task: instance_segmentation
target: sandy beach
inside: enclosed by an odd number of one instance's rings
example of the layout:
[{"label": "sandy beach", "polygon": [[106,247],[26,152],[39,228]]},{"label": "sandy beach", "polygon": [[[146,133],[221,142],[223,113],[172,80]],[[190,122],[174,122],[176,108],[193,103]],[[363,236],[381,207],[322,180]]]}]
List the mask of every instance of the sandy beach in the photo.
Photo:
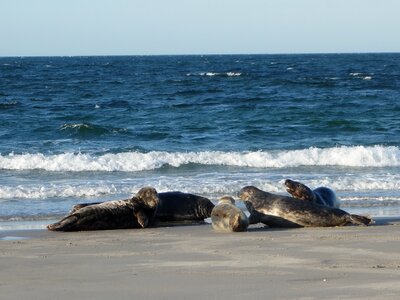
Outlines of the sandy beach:
[{"label": "sandy beach", "polygon": [[166,227],[137,230],[124,230],[66,233],[39,230],[0,232],[0,289],[1,299],[222,299],[398,299],[400,292],[400,224],[399,220],[381,219],[374,226],[365,227],[309,228],[282,230],[257,227],[248,232],[227,234],[214,232],[210,224]]}]

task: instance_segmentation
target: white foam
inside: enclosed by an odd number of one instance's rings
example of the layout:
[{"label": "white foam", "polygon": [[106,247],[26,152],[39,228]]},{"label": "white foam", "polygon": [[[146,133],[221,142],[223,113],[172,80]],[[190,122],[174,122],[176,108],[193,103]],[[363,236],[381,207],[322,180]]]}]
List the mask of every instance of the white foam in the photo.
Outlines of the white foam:
[{"label": "white foam", "polygon": [[357,72],[351,72],[353,73],[349,73],[349,75],[355,77],[360,78],[364,80],[371,80],[374,78],[371,76],[375,74],[373,73],[369,74],[369,75]]},{"label": "white foam", "polygon": [[231,77],[235,77],[240,76],[243,74],[239,72],[227,72],[226,75]]},{"label": "white foam", "polygon": [[120,189],[119,190],[112,184],[83,185],[61,184],[54,184],[50,185],[29,185],[7,186],[0,186],[0,199],[41,199],[61,197],[66,198],[71,197],[75,198],[92,197],[99,197],[103,195],[110,195],[118,193],[128,192],[128,190]]},{"label": "white foam", "polygon": [[[131,178],[127,180],[118,179],[114,181],[94,181],[89,183],[59,182],[48,184],[31,184],[14,186],[10,185],[0,185],[0,202],[9,200],[24,201],[32,199],[69,199],[87,198],[111,200],[115,198],[128,197],[136,193],[142,186],[149,185],[155,187],[158,192],[179,191],[192,193],[207,196],[214,200],[226,194],[235,195],[243,186],[252,185],[271,193],[285,194],[284,180],[288,178],[301,181],[313,189],[322,186],[329,187],[344,196],[345,200],[370,199],[378,201],[385,201],[400,198],[400,174],[383,174],[379,175],[371,174],[362,176],[358,174],[327,176],[317,174],[311,179],[303,179],[308,176],[303,174],[291,176],[283,175],[279,178],[271,177],[266,173],[235,173],[209,173],[195,174],[191,176],[177,175]],[[30,205],[34,205],[33,201]]]},{"label": "white foam", "polygon": [[[15,221],[9,220],[11,221],[0,221],[0,231],[5,230],[32,230],[45,229],[47,224],[52,223],[52,222],[47,220],[35,221]],[[29,238],[27,237],[15,237],[13,238],[9,236],[5,236],[1,238],[0,239],[1,240],[21,240]]]},{"label": "white foam", "polygon": [[235,77],[240,76],[243,74],[239,72],[228,72],[224,73],[212,72],[201,72],[199,73],[187,73],[186,76],[207,76],[211,77],[218,76],[222,76]]},{"label": "white foam", "polygon": [[393,146],[373,146],[369,147],[361,146],[347,147],[343,146],[330,148],[310,148],[299,150],[240,152],[207,151],[199,152],[168,152],[154,151],[146,153],[138,152],[128,152],[95,156],[90,154],[74,153],[68,153],[53,155],[45,155],[41,153],[31,154],[18,154],[0,155],[0,169],[17,170],[30,170],[39,169],[49,171],[68,171],[72,172],[89,171],[104,171],[109,172],[116,171],[129,172],[158,169],[166,165],[177,167],[189,164],[214,165],[263,168],[281,168],[305,166],[339,166],[362,167],[377,167],[400,166],[400,148]]},{"label": "white foam", "polygon": [[190,177],[186,176],[176,175],[167,176],[141,177],[122,180],[110,181],[105,181],[101,180],[83,184],[71,182],[58,182],[50,184],[31,184],[14,186],[12,185],[0,185],[0,201],[14,200],[25,201],[24,199],[69,198],[104,198],[127,197],[134,194],[143,186],[148,185],[155,187],[158,192],[177,191],[187,192],[215,197],[221,196],[225,194],[235,194],[239,189],[248,184],[255,185],[265,190],[276,192],[282,191],[283,181],[280,182],[276,181],[270,182],[258,174],[253,174],[251,177],[246,174],[226,174],[207,174],[194,174]]},{"label": "white foam", "polygon": [[77,129],[82,128],[90,128],[90,125],[83,123],[79,123],[77,124],[63,124],[60,129],[61,130],[74,129],[79,128]]},{"label": "white foam", "polygon": [[366,191],[400,191],[400,175],[396,174],[386,174],[386,173],[378,175],[376,174],[368,174],[368,173],[364,175],[357,174],[355,175],[343,175],[328,177],[324,177],[315,179],[307,180],[300,180],[305,184],[313,188],[324,186],[329,187],[336,191],[344,191],[348,192],[351,191],[355,192]]}]

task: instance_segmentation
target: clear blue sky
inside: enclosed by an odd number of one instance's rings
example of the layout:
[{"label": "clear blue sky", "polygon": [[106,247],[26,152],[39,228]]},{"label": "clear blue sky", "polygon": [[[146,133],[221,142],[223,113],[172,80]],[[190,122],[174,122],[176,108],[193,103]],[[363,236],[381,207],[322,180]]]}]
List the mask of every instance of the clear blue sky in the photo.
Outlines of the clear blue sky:
[{"label": "clear blue sky", "polygon": [[0,56],[49,55],[140,55],[163,54],[218,54],[249,53],[306,53],[347,52],[400,52],[400,0],[106,0],[0,0]]}]

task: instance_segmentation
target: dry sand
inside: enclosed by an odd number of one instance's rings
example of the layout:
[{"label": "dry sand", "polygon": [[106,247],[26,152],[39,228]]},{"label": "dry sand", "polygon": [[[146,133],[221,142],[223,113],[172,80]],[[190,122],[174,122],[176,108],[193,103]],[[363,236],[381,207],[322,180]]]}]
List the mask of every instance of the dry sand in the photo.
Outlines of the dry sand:
[{"label": "dry sand", "polygon": [[[0,273],[0,299],[7,299],[160,299],[400,299],[400,222],[382,219],[378,224],[368,227],[308,228],[284,230],[253,228],[249,232],[228,234],[213,232],[211,225],[180,226],[134,230],[124,230],[68,233],[40,231],[28,231],[0,232]],[[30,236],[30,239],[4,240],[5,236]]]}]

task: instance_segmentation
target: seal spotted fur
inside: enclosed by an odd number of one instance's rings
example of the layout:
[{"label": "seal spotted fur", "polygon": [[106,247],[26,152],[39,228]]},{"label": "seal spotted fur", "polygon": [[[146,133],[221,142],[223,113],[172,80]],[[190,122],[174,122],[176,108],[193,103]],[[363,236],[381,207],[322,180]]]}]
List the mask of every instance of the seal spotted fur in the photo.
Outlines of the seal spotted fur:
[{"label": "seal spotted fur", "polygon": [[[215,205],[207,198],[192,194],[175,191],[158,193],[159,203],[156,213],[155,222],[182,222],[203,221],[211,216],[211,212]],[[95,204],[100,204],[101,202],[95,203],[85,203],[74,205],[70,213],[73,213],[84,207]]]},{"label": "seal spotted fur", "polygon": [[[293,198],[274,194],[263,191],[253,186],[248,186],[241,189],[239,193],[239,198],[244,201],[246,206],[251,214],[251,218],[253,223],[257,221],[265,223],[267,225],[285,227],[319,227],[342,226],[347,224],[368,225],[373,222],[370,218],[362,216],[350,214],[340,209],[317,204],[307,201],[303,201]],[[268,219],[272,219],[272,224],[268,223]],[[261,218],[266,215],[265,219]]]},{"label": "seal spotted fur", "polygon": [[146,187],[139,190],[138,194],[130,199],[104,202],[96,204],[88,205],[79,209],[75,210],[67,216],[58,222],[47,226],[48,229],[54,231],[72,231],[95,230],[134,228],[143,228],[148,226],[154,218],[159,201],[157,193],[155,189],[151,187]]},{"label": "seal spotted fur", "polygon": [[287,192],[293,196],[291,197],[298,199],[308,201],[322,205],[324,205],[335,208],[340,208],[340,202],[336,195],[334,191],[329,188],[325,187],[321,187],[311,190],[309,187],[302,183],[288,179],[284,182]]},{"label": "seal spotted fur", "polygon": [[211,215],[212,227],[217,231],[235,232],[246,231],[249,225],[249,221],[247,217],[241,209],[235,206],[235,201],[232,197],[224,196],[219,201],[217,205],[212,209]]}]

